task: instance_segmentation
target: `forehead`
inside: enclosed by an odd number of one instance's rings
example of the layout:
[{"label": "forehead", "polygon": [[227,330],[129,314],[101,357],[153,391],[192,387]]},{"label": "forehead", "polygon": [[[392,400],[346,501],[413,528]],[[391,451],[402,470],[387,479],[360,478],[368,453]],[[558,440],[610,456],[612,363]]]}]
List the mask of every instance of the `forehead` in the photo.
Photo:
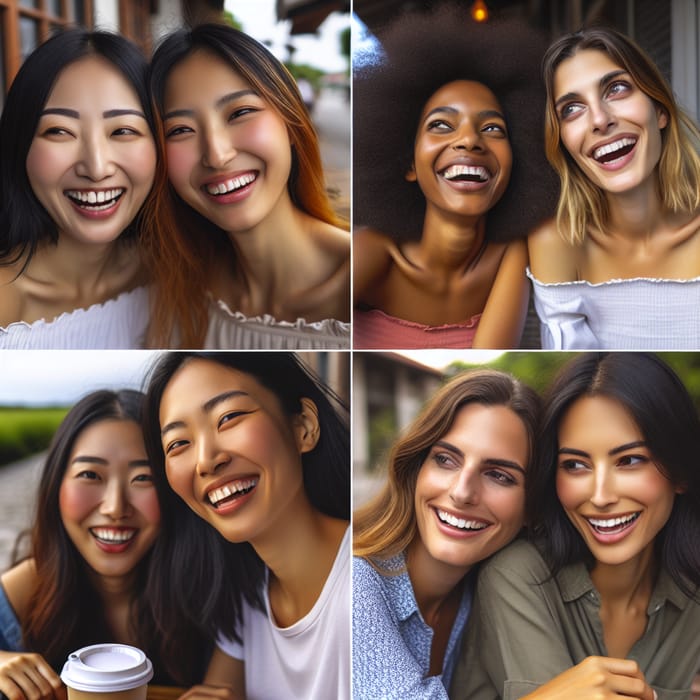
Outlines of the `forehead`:
[{"label": "forehead", "polygon": [[557,67],[554,74],[554,88],[555,96],[570,92],[579,92],[592,85],[597,87],[600,78],[612,72],[626,69],[614,60],[604,51],[597,49],[583,49],[562,61]]},{"label": "forehead", "polygon": [[559,433],[560,439],[573,439],[589,441],[618,441],[621,435],[633,437],[635,439],[643,439],[641,431],[630,411],[618,400],[607,396],[599,395],[581,397],[573,402],[564,414],[559,426]]},{"label": "forehead", "polygon": [[455,106],[479,109],[496,109],[500,111],[500,103],[492,91],[485,85],[476,81],[460,80],[448,83],[439,88],[427,101],[423,110],[423,115],[438,107],[445,106]]},{"label": "forehead", "polygon": [[109,442],[122,443],[126,434],[131,439],[135,438],[143,443],[143,438],[140,426],[133,420],[129,418],[104,418],[88,425],[75,437],[72,453],[93,445],[98,451]]},{"label": "forehead", "polygon": [[229,93],[241,90],[253,89],[248,80],[225,59],[206,49],[197,49],[182,60],[170,71],[165,84],[164,101],[166,105],[176,101],[190,102],[194,103],[203,100],[207,102],[215,102],[217,97]]},{"label": "forehead", "polygon": [[86,56],[65,67],[59,74],[47,100],[47,105],[57,105],[66,106],[97,103],[101,105],[107,103],[118,104],[129,103],[136,106],[141,106],[139,98],[134,87],[117,67],[106,59],[100,56]]}]

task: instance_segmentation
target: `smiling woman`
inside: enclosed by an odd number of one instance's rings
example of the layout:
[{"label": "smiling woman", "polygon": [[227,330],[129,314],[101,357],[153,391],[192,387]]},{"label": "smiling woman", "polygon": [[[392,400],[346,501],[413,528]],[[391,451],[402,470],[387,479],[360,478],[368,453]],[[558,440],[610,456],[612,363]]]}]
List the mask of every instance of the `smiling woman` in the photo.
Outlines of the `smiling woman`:
[{"label": "smiling woman", "polygon": [[700,451],[700,426],[695,406],[679,378],[659,357],[644,353],[589,353],[574,358],[563,368],[546,394],[538,458],[529,473],[527,515],[533,542],[519,542],[498,554],[480,570],[476,600],[451,696],[468,700],[580,700],[596,697],[674,700],[688,697],[700,658],[700,641],[696,632],[700,623],[700,552],[696,535],[700,528],[700,476],[694,458]]},{"label": "smiling woman", "polygon": [[700,130],[678,107],[671,89],[652,61],[629,39],[607,28],[590,28],[561,38],[550,47],[543,63],[547,93],[546,130],[547,156],[561,178],[562,188],[556,219],[529,236],[530,275],[541,324],[542,347],[550,349],[696,349],[700,344],[700,323],[695,311],[700,301]]},{"label": "smiling woman", "polygon": [[29,56],[12,84],[0,123],[0,250],[0,348],[130,348],[144,345],[149,314],[145,272],[139,249],[140,211],[150,192],[156,171],[155,128],[146,87],[147,62],[134,45],[119,35],[75,29],[54,36]]}]

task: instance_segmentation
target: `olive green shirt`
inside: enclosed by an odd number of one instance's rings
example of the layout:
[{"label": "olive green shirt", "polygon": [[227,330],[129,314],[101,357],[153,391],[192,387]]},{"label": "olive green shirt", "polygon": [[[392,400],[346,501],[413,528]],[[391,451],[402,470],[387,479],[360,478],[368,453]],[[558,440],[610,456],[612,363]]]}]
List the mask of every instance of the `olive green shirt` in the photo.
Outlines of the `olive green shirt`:
[{"label": "olive green shirt", "polygon": [[[567,566],[555,577],[550,577],[548,568],[537,549],[530,543],[520,540],[501,551],[481,568],[473,607],[451,688],[450,697],[456,700],[517,700],[589,656],[607,656],[600,614],[600,599],[584,563]],[[648,607],[648,624],[645,633],[632,648],[627,658],[636,660],[648,683],[656,690],[659,700],[688,700],[692,680],[700,666],[700,604],[684,595],[665,570],[661,570]]]}]

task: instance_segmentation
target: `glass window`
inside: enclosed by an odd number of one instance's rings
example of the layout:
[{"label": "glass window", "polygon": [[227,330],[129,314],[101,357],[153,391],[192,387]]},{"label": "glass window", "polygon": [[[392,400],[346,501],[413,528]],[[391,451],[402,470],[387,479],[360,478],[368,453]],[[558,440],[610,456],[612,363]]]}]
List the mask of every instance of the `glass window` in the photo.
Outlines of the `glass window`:
[{"label": "glass window", "polygon": [[33,19],[25,17],[20,17],[20,43],[21,59],[22,61],[39,45],[39,31],[38,22]]},{"label": "glass window", "polygon": [[55,17],[61,17],[61,0],[46,0],[46,5],[45,3],[46,10],[49,14]]},{"label": "glass window", "polygon": [[39,8],[39,0],[20,0],[19,5],[22,7],[37,9]]}]

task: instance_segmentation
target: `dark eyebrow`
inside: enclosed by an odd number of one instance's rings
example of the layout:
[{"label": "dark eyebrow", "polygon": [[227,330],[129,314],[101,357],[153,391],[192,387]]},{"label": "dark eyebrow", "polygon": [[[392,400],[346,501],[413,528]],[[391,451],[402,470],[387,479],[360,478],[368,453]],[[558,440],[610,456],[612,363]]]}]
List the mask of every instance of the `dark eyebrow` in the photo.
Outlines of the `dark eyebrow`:
[{"label": "dark eyebrow", "polygon": [[[246,392],[238,390],[232,390],[217,395],[207,400],[202,406],[203,411],[208,413],[221,403],[231,398],[242,396],[246,396],[250,395]],[[174,421],[162,427],[161,432],[161,438],[167,432],[176,428],[180,428],[185,427],[185,421]]]},{"label": "dark eyebrow", "polygon": [[[483,462],[484,464],[511,469],[518,471],[525,475],[525,471],[524,468],[515,462],[498,458],[486,458]],[[460,449],[448,442],[440,440],[435,443],[433,447],[438,446],[464,459],[464,454]]]},{"label": "dark eyebrow", "polygon": [[146,119],[145,115],[142,111],[138,110],[128,109],[114,109],[103,112],[103,118],[112,118],[127,115],[132,115]]},{"label": "dark eyebrow", "polygon": [[[80,113],[76,110],[64,108],[48,108],[42,111],[41,116],[50,115],[60,115],[76,119],[80,119]],[[134,115],[146,119],[145,115],[142,111],[129,109],[113,109],[102,113],[103,118],[112,118],[125,115]]]},{"label": "dark eyebrow", "polygon": [[[440,106],[433,109],[424,117],[423,121],[427,120],[428,118],[437,113],[459,114],[459,110],[453,107],[447,106]],[[497,110],[483,110],[476,115],[481,119],[496,117],[505,120],[505,118],[503,114]]]},{"label": "dark eyebrow", "polygon": [[[599,81],[599,88],[603,89],[611,82],[621,75],[629,73],[623,69],[619,69],[608,73],[601,77]],[[555,101],[555,109],[563,102],[573,99],[579,98],[579,94],[571,92],[569,92],[559,98]]]},{"label": "dark eyebrow", "polygon": [[[71,464],[82,464],[80,463],[96,464],[102,466],[108,466],[109,464],[108,460],[100,457],[89,455],[77,455],[71,462]],[[146,459],[144,460],[134,460],[130,461],[128,466],[131,468],[144,467],[150,467],[150,462]]]},{"label": "dark eyebrow", "polygon": [[[608,455],[612,456],[628,450],[640,447],[648,448],[648,442],[641,440],[627,443],[609,450]],[[569,454],[584,457],[590,459],[591,455],[585,451],[572,448],[563,447],[558,450],[558,454]]]},{"label": "dark eyebrow", "polygon": [[[223,96],[216,100],[215,107],[219,109],[231,102],[249,95],[258,96],[257,92],[251,89],[244,89]],[[194,117],[195,112],[191,109],[181,109],[179,110],[173,110],[164,114],[163,119],[165,120],[180,117]]]},{"label": "dark eyebrow", "polygon": [[75,110],[63,108],[47,108],[42,111],[41,116],[50,115],[54,114],[73,118],[77,119],[81,118],[79,112]]}]

